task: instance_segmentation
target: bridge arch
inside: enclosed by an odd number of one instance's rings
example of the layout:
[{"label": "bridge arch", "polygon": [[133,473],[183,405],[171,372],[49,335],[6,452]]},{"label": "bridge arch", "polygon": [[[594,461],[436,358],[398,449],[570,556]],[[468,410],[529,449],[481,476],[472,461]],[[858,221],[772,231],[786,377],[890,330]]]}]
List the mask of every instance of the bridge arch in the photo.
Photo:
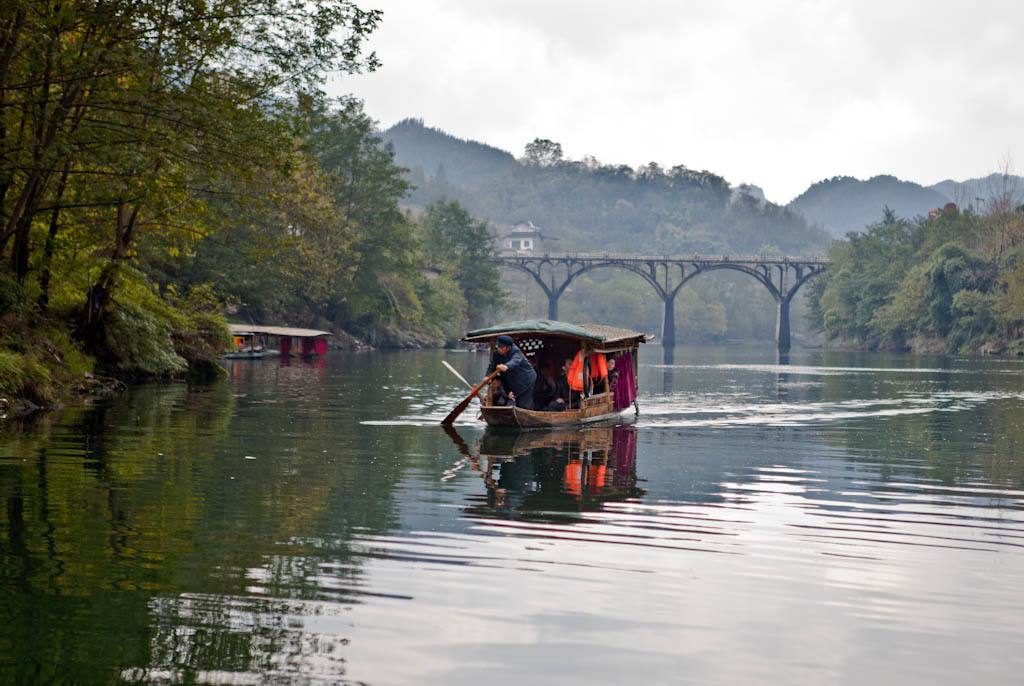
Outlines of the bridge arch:
[{"label": "bridge arch", "polygon": [[547,254],[540,256],[516,253],[496,256],[491,260],[499,265],[529,274],[548,297],[548,319],[557,319],[559,298],[577,277],[595,270],[610,268],[621,269],[638,275],[652,287],[663,303],[662,342],[665,348],[675,347],[674,305],[677,294],[686,283],[700,274],[720,270],[738,271],[754,278],[769,291],[777,305],[775,342],[779,352],[788,352],[791,346],[789,314],[790,302],[805,282],[825,271],[830,261],[822,258],[715,257],[701,256],[686,257],[592,254]]}]

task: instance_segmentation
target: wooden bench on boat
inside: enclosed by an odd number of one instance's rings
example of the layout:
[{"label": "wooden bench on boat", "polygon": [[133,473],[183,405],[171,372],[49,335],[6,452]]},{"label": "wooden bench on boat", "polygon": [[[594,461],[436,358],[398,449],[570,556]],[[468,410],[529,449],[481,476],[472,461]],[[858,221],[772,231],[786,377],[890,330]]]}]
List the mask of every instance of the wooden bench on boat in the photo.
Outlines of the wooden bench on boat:
[{"label": "wooden bench on boat", "polygon": [[[581,325],[547,320],[525,320],[470,331],[463,340],[467,342],[488,344],[493,356],[497,338],[503,335],[511,336],[523,353],[530,357],[543,356],[547,364],[573,357],[581,350],[584,359],[589,361],[592,355],[614,356],[618,370],[616,388],[611,388],[606,379],[604,392],[595,393],[589,388],[572,398],[574,407],[559,411],[530,410],[508,406],[494,405],[490,388],[481,410],[483,421],[492,426],[538,428],[568,426],[621,419],[623,412],[632,407],[636,409],[638,346],[649,339],[645,334],[621,328],[590,324]],[[558,373],[549,367],[551,373]]]}]

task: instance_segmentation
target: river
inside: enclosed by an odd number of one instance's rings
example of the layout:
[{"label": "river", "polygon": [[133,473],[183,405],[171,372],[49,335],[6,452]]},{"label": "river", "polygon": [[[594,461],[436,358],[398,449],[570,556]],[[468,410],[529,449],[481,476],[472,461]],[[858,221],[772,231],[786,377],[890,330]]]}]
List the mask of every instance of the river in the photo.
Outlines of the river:
[{"label": "river", "polygon": [[484,432],[469,410],[450,437],[436,423],[465,392],[440,363],[443,358],[472,378],[481,377],[486,360],[475,353],[443,351],[330,355],[315,362],[235,361],[227,380],[202,387],[183,383],[137,387],[117,400],[61,411],[0,435],[0,683],[296,683],[450,684],[1021,683],[1024,659],[1024,364],[1018,360],[799,351],[780,366],[769,349],[680,347],[669,365],[655,346],[642,353],[640,414],[634,426],[512,436]]}]

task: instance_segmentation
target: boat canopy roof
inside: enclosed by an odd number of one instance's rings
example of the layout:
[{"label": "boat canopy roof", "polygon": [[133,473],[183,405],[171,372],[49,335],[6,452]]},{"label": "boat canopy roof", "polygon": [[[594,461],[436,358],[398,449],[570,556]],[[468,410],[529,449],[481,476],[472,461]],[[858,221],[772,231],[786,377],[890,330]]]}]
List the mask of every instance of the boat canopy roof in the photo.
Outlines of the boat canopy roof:
[{"label": "boat canopy roof", "polygon": [[648,339],[646,334],[626,329],[596,324],[577,324],[541,319],[510,322],[470,331],[463,340],[470,342],[491,340],[501,335],[520,336],[529,334],[552,335],[578,339],[606,345],[628,343],[635,345]]},{"label": "boat canopy roof", "polygon": [[231,323],[229,328],[232,335],[241,336],[247,335],[262,334],[286,337],[307,338],[326,336],[332,336],[330,332],[320,330],[273,326],[266,326],[242,324],[237,324]]}]

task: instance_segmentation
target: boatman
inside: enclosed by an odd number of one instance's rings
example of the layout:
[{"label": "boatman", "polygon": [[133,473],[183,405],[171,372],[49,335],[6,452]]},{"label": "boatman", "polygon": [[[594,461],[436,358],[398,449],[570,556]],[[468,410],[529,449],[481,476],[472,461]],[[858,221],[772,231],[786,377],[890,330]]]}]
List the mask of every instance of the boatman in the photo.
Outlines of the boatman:
[{"label": "boatman", "polygon": [[536,373],[524,354],[514,343],[513,339],[507,335],[497,337],[496,344],[496,352],[492,358],[487,370],[488,375],[495,371],[500,373],[501,382],[510,401],[514,401],[515,406],[524,409],[533,409],[533,389],[536,379]]}]

